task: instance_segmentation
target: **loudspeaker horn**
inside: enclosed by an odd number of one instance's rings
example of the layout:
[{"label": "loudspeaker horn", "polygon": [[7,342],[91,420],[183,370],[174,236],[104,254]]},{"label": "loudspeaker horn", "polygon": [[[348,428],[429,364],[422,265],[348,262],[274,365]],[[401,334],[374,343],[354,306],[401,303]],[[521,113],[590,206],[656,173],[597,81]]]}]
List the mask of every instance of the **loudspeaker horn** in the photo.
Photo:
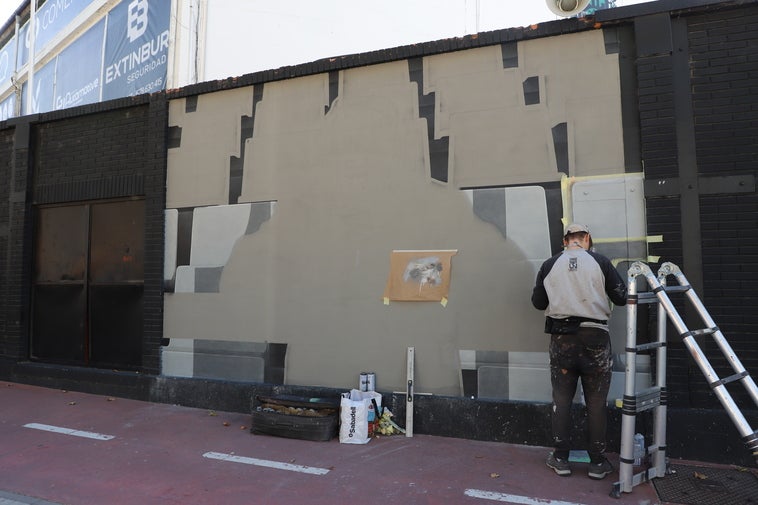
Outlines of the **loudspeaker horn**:
[{"label": "loudspeaker horn", "polygon": [[556,15],[564,17],[570,17],[580,13],[588,6],[591,0],[546,0],[548,8]]}]

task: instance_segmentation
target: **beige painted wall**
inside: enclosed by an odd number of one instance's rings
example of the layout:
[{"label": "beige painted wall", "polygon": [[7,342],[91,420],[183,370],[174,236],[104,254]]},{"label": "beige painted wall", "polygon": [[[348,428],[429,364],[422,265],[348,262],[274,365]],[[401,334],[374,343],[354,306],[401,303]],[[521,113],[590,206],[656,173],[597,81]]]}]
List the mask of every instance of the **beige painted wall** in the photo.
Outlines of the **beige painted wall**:
[{"label": "beige painted wall", "polygon": [[[263,99],[256,105],[254,136],[246,142],[243,187],[239,202],[276,201],[276,211],[256,232],[240,236],[223,268],[219,293],[172,293],[165,296],[165,335],[170,338],[287,343],[286,383],[355,388],[361,371],[375,371],[380,390],[404,390],[406,346],[416,346],[417,392],[461,395],[459,350],[546,352],[542,314],[531,307],[529,300],[537,266],[548,254],[534,255],[535,250],[549,251],[545,205],[541,187],[528,188],[524,205],[508,207],[508,233],[474,215],[470,194],[459,188],[484,185],[508,185],[558,181],[550,127],[568,121],[572,175],[589,176],[624,172],[617,56],[605,54],[601,30],[519,43],[519,69],[504,69],[499,45],[424,58],[424,93],[436,92],[436,137],[450,136],[450,184],[431,180],[425,120],[419,117],[416,83],[410,81],[406,60],[340,71],[338,96],[329,109],[328,74],[322,74],[264,84]],[[252,114],[251,87],[199,96],[196,112],[185,113],[185,99],[170,103],[170,124],[182,128],[181,147],[169,150],[167,208],[182,208],[227,204],[229,155],[239,155],[240,116]],[[448,306],[433,302],[382,302],[392,249],[455,249]],[[521,82],[532,74],[540,76],[542,103],[523,106]]]}]

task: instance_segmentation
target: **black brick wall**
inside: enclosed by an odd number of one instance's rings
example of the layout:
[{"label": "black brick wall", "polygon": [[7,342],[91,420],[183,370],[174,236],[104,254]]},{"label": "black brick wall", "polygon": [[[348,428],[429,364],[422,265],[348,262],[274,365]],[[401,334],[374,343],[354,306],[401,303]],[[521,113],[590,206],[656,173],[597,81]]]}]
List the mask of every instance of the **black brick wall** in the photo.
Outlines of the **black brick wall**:
[{"label": "black brick wall", "polygon": [[146,121],[148,114],[148,105],[61,120],[39,123],[34,130],[34,161],[35,177],[34,204],[138,195],[142,192],[141,178],[143,169],[144,146],[149,142]]},{"label": "black brick wall", "polygon": [[7,277],[6,273],[8,257],[8,235],[10,208],[9,198],[10,192],[9,184],[11,179],[14,130],[10,128],[0,132],[0,307],[4,308],[0,312],[0,356],[6,354],[7,341],[6,334],[6,309],[8,298]]},{"label": "black brick wall", "polygon": [[[677,40],[679,32],[674,28],[672,51],[638,56],[641,135],[646,183],[668,184],[670,189],[647,197],[648,233],[663,236],[664,242],[650,245],[650,253],[681,266],[694,246],[702,256],[701,271],[683,273],[690,279],[690,274],[702,280],[701,300],[752,377],[758,375],[758,349],[754,339],[758,325],[758,299],[753,288],[758,280],[758,196],[753,185],[726,184],[714,189],[712,179],[747,175],[754,182],[758,156],[758,49],[758,10],[752,7],[686,17],[686,40]],[[721,408],[720,404],[679,339],[673,337],[669,347],[668,380],[671,404],[685,408]],[[673,94],[687,92],[691,98],[693,133],[690,138],[684,137],[675,106],[671,108]],[[698,342],[721,378],[733,374],[711,337],[698,337]],[[688,51],[688,90],[678,88],[673,74],[679,45]],[[699,216],[683,216],[682,197],[688,191],[698,191]],[[753,405],[740,382],[727,386],[741,407]],[[685,166],[681,158],[682,143],[693,142],[697,167]],[[690,312],[686,319],[689,329],[703,328],[703,323]],[[695,244],[682,237],[696,227],[701,241]],[[668,336],[676,335],[671,327]]]},{"label": "black brick wall", "polygon": [[167,104],[165,93],[99,104],[18,119],[16,129],[0,130],[0,160],[11,160],[6,166],[0,161],[0,175],[7,184],[0,189],[0,201],[9,203],[0,213],[0,246],[7,244],[0,252],[0,280],[6,280],[0,288],[0,295],[4,310],[0,319],[2,334],[0,357],[21,363],[28,359],[31,270],[33,261],[32,226],[33,205],[131,197],[145,198],[145,245],[142,373],[157,374],[160,370],[159,357],[162,334],[162,290],[166,160]]},{"label": "black brick wall", "polygon": [[7,198],[4,202],[8,209],[6,228],[6,260],[4,264],[5,282],[3,288],[3,310],[5,327],[2,357],[18,358],[27,355],[28,341],[25,337],[24,327],[27,323],[29,288],[27,283],[29,264],[27,260],[30,241],[29,203],[27,197],[27,188],[30,175],[29,168],[29,151],[28,144],[30,136],[29,122],[30,118],[15,122],[15,128],[8,131],[12,136],[13,144],[9,156],[8,177],[3,181],[7,186]]}]

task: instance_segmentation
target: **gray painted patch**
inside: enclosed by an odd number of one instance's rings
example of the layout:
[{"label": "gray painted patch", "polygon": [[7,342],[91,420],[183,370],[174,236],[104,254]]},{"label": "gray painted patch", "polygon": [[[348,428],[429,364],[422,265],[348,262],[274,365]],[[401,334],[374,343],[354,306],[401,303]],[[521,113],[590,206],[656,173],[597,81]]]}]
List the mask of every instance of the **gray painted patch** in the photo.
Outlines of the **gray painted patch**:
[{"label": "gray painted patch", "polygon": [[229,195],[228,202],[230,205],[237,204],[242,190],[243,168],[246,149],[246,140],[253,137],[254,117],[243,115],[240,119],[240,145],[239,150],[240,156],[230,156],[229,187]]},{"label": "gray painted patch", "polygon": [[173,149],[181,147],[181,142],[182,128],[179,126],[172,126],[168,128],[167,143],[167,149]]},{"label": "gray painted patch", "polygon": [[193,350],[193,376],[198,377],[259,382],[265,382],[271,384],[282,384],[284,379],[284,366],[287,344],[199,339],[194,341]]},{"label": "gray painted patch", "polygon": [[522,84],[523,89],[524,101],[525,105],[532,105],[540,103],[540,99],[539,78],[536,76],[531,76],[524,80]]},{"label": "gray painted patch", "polygon": [[201,353],[222,354],[239,355],[255,355],[260,356],[267,352],[268,344],[264,342],[247,342],[237,341],[215,340],[198,339],[194,341],[194,353]]},{"label": "gray painted patch", "polygon": [[569,176],[568,136],[567,125],[566,122],[555,125],[552,129],[552,135],[556,160],[556,170]]},{"label": "gray painted patch", "polygon": [[473,190],[473,210],[475,215],[484,221],[495,225],[500,231],[504,238],[507,238],[506,214],[505,199],[505,193],[503,188],[495,189],[481,189]]},{"label": "gray painted patch", "polygon": [[195,269],[195,293],[218,293],[220,289],[220,280],[223,269],[223,267],[200,267]]},{"label": "gray painted patch", "polygon": [[478,369],[478,398],[495,399],[507,399],[509,396],[509,370],[507,366],[491,366],[480,366]]},{"label": "gray painted patch", "polygon": [[265,362],[262,357],[248,356],[234,356],[219,354],[198,354],[196,353],[194,357],[194,377],[257,382],[264,382],[265,373]]},{"label": "gray painted patch", "polygon": [[434,91],[428,94],[423,94],[424,84],[423,65],[422,58],[409,58],[408,63],[410,81],[417,83],[419,111],[419,117],[427,120],[427,135],[429,148],[431,177],[437,181],[448,183],[449,159],[449,136],[444,136],[438,139],[434,139],[435,123],[435,111],[436,95]]},{"label": "gray painted patch", "polygon": [[477,350],[475,359],[477,366],[485,364],[492,364],[507,365],[508,361],[508,351],[487,351]]},{"label": "gray painted patch", "polygon": [[325,105],[324,110],[325,114],[328,113],[332,105],[336,99],[338,95],[339,87],[339,71],[330,71],[328,77],[328,90],[329,96],[328,101],[329,101],[328,105]]},{"label": "gray painted patch", "polygon": [[518,68],[518,59],[517,42],[507,42],[501,44],[502,59],[503,63],[503,68]]},{"label": "gray painted patch", "polygon": [[185,113],[189,113],[196,112],[197,108],[198,98],[197,94],[192,96],[186,97],[185,102]]},{"label": "gray painted patch", "polygon": [[193,209],[178,209],[177,236],[177,251],[176,266],[190,266],[192,236],[193,220],[194,216]]},{"label": "gray painted patch", "polygon": [[271,202],[263,202],[259,203],[252,203],[250,209],[250,214],[248,224],[245,233],[246,235],[250,235],[258,231],[263,223],[271,218]]},{"label": "gray painted patch", "polygon": [[617,28],[605,28],[603,32],[605,51],[606,54],[616,54],[620,53],[620,43],[619,36]]}]

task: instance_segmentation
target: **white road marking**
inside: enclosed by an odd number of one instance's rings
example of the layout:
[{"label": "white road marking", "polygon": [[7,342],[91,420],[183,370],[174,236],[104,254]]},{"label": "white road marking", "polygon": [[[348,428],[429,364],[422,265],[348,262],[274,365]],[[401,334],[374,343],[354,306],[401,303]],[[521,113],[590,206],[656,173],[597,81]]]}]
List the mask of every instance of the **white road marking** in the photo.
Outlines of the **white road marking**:
[{"label": "white road marking", "polygon": [[558,500],[540,499],[515,495],[494,492],[472,489],[467,489],[464,494],[467,496],[489,500],[515,504],[524,505],[583,505],[575,502],[569,502]]},{"label": "white road marking", "polygon": [[291,471],[310,474],[320,475],[324,475],[329,472],[329,469],[305,466],[266,460],[213,452],[208,452],[202,455],[207,458],[259,466]]},{"label": "white road marking", "polygon": [[75,430],[72,429],[54,426],[36,423],[31,423],[24,425],[24,427],[34,429],[81,437],[99,440],[109,440],[115,438],[114,436],[90,432]]},{"label": "white road marking", "polygon": [[19,495],[3,491],[0,490],[0,505],[60,505],[53,502],[27,496]]}]

